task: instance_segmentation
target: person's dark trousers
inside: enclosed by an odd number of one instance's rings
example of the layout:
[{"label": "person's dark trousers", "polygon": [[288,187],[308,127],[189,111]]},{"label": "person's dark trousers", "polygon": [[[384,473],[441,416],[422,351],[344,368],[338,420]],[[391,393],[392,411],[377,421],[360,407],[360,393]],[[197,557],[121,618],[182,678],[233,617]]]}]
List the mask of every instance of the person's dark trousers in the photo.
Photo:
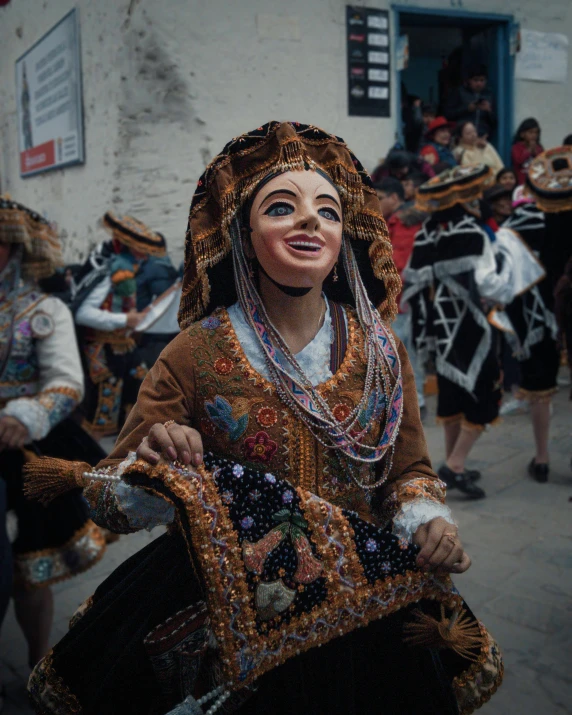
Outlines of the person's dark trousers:
[{"label": "person's dark trousers", "polygon": [[6,487],[5,482],[0,476],[0,628],[4,619],[11,595],[13,566],[12,563],[12,549],[8,537],[6,526],[7,500]]}]

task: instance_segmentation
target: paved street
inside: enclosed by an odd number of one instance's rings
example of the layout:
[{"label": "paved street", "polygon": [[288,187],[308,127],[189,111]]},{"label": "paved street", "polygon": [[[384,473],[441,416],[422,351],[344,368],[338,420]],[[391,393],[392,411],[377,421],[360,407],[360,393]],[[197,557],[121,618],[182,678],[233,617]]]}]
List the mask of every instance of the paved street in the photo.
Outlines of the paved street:
[{"label": "paved street", "polygon": [[[481,710],[486,715],[562,715],[571,712],[572,692],[572,497],[572,404],[567,400],[569,388],[562,388],[555,401],[551,445],[552,459],[550,481],[546,486],[535,483],[526,474],[526,466],[531,457],[532,435],[526,414],[507,417],[502,424],[484,435],[477,446],[471,466],[484,471],[482,483],[488,494],[488,500],[469,504],[452,491],[449,502],[459,523],[464,542],[473,559],[473,566],[467,574],[457,578],[457,584],[467,600],[498,640],[504,653],[506,669],[504,685],[490,703]],[[53,635],[54,643],[66,632],[68,619],[75,609],[117,565],[157,535],[145,532],[124,538],[111,546],[100,564],[82,577],[63,583],[56,588],[56,614]],[[0,676],[9,689],[5,715],[22,715],[32,712],[27,705],[25,683],[28,673],[24,643],[10,611],[3,631],[0,652]],[[442,431],[428,420],[427,433],[431,454],[437,466],[443,458]],[[434,401],[428,405],[434,412]]]}]

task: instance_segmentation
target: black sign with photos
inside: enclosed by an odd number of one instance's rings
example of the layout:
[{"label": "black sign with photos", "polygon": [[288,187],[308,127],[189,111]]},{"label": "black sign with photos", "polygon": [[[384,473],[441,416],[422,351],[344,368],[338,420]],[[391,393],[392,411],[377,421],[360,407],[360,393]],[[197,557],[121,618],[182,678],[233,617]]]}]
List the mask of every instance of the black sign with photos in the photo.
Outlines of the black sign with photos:
[{"label": "black sign with photos", "polygon": [[390,62],[389,11],[350,6],[346,6],[346,13],[348,76],[348,112],[350,116],[367,116],[390,117]]}]

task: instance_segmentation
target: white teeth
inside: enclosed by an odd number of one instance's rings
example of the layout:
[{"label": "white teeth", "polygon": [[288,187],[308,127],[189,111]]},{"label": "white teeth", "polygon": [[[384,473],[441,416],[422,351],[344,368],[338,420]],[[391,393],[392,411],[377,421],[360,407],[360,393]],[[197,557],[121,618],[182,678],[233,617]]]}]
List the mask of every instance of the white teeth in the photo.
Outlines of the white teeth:
[{"label": "white teeth", "polygon": [[296,247],[307,247],[316,249],[320,249],[321,248],[320,244],[313,243],[307,242],[300,241],[296,242],[292,242],[288,243],[289,246]]}]

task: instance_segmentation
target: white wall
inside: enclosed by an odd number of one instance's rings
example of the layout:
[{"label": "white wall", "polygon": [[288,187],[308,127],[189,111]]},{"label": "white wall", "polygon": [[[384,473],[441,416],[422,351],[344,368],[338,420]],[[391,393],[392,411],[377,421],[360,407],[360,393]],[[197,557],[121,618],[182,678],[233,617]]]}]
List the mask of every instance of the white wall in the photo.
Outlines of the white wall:
[{"label": "white wall", "polygon": [[[372,168],[395,140],[396,119],[354,118],[347,115],[345,4],[342,0],[189,0],[79,0],[82,51],[86,149],[86,164],[21,180],[19,173],[14,76],[14,61],[74,6],[72,0],[14,0],[0,12],[0,187],[55,221],[61,229],[68,260],[83,256],[94,242],[105,236],[98,221],[107,208],[134,215],[166,235],[175,260],[180,260],[188,207],[197,178],[210,158],[233,136],[273,119],[288,119],[317,124],[327,130],[342,136],[368,168]],[[401,4],[513,14],[523,27],[572,35],[572,2],[568,0],[505,0],[501,7],[498,0],[416,0]],[[516,120],[533,114],[541,121],[544,145],[554,145],[572,130],[572,79],[565,85],[525,82],[516,84]],[[359,5],[389,8],[389,0],[373,0]]]}]

